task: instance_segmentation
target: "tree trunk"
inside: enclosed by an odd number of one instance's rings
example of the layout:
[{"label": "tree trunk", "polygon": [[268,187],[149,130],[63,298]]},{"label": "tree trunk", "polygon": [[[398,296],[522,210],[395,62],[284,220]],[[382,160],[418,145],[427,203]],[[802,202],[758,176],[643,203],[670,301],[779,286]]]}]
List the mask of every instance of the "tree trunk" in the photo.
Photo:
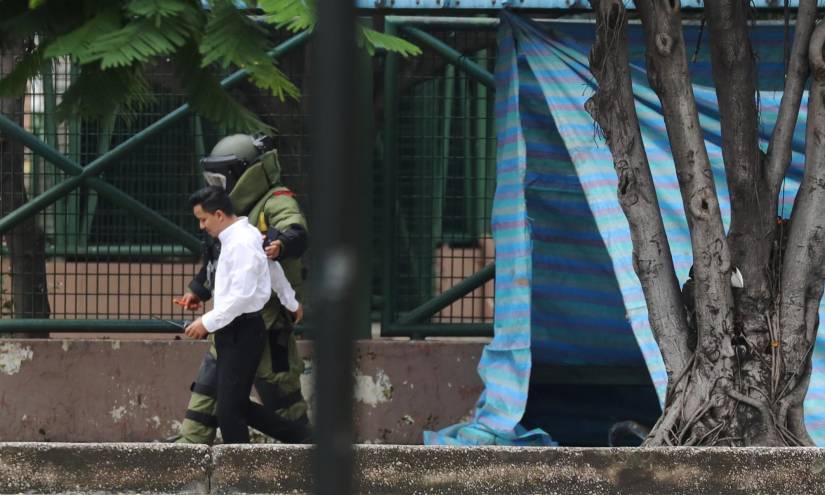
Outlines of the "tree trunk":
[{"label": "tree trunk", "polygon": [[[690,80],[681,25],[680,2],[673,0],[637,0],[636,5],[646,33],[649,82],[661,101],[692,242],[694,266],[680,297],[686,308],[679,307],[674,294],[679,294],[636,115],[628,67],[625,8],[620,0],[592,0],[597,16],[597,35],[589,65],[600,86],[586,107],[605,134],[619,178],[619,198],[630,226],[634,247],[634,267],[645,292],[652,327],[668,371],[668,385],[664,413],[648,436],[645,445],[723,445],[750,446],[813,445],[803,423],[803,402],[811,375],[811,352],[818,324],[818,309],[825,281],[825,105],[825,62],[822,55],[825,27],[820,26],[813,35],[816,1],[802,0],[782,105],[767,157],[759,150],[754,60],[747,34],[746,3],[715,0],[706,1],[713,69],[721,115],[723,156],[731,198],[731,230],[725,235]],[[806,170],[790,223],[775,221],[779,187],[790,162],[790,141],[807,73],[808,51],[814,76],[809,99]],[[736,270],[744,276],[743,288],[731,287],[731,273]]]},{"label": "tree trunk", "polygon": [[[37,224],[35,217],[30,217],[3,236],[9,255],[12,285],[11,289],[12,315],[15,319],[30,318],[48,318],[50,313],[47,289],[45,262],[45,242],[43,233]],[[24,204],[26,198],[24,182],[24,151],[22,145],[0,131],[0,216],[4,216]],[[23,97],[18,98],[0,98],[0,113],[22,125],[23,115]],[[8,74],[15,63],[15,59],[23,51],[22,43],[15,42],[0,52],[0,73]],[[36,336],[25,334],[5,334],[6,336],[27,337]]]}]

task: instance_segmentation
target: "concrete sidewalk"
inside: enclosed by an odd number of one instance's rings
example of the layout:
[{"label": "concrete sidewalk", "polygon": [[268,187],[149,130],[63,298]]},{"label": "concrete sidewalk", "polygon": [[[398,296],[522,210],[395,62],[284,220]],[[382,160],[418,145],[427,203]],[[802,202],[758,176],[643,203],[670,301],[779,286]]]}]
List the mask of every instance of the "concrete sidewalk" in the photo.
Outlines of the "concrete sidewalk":
[{"label": "concrete sidewalk", "polygon": [[[505,494],[509,495],[530,494],[589,495],[730,494],[825,494],[825,450],[814,448],[763,448],[731,449],[727,448],[615,449],[480,447],[470,448],[378,445],[358,445],[356,449],[358,483],[363,494]],[[135,444],[0,443],[0,493],[176,493],[201,494],[246,493],[309,494],[312,488],[312,446],[253,445],[205,447],[162,444]]]}]

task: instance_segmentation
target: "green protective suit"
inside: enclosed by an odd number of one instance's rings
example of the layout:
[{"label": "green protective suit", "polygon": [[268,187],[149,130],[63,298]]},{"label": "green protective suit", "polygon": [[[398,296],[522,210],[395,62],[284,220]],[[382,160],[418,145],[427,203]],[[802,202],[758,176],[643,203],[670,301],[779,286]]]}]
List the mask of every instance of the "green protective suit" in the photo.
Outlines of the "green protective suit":
[{"label": "green protective suit", "polygon": [[[304,364],[298,354],[295,338],[291,330],[291,321],[274,292],[262,311],[262,317],[270,332],[270,344],[265,347],[256,374],[255,386],[265,405],[288,420],[306,422],[307,405],[301,394],[300,377],[304,370]],[[306,220],[292,192],[281,183],[280,170],[276,152],[270,151],[261,156],[260,160],[246,170],[230,193],[237,214],[248,216],[249,221],[265,234],[272,227],[283,233],[298,226],[306,232]],[[216,353],[212,335],[210,337],[211,345],[192,390],[186,416],[180,430],[179,443],[214,443],[216,428],[214,389],[200,382],[209,382],[210,372],[213,376]],[[278,259],[299,300],[301,300],[303,285],[303,272],[300,257],[290,256],[290,244],[286,244]],[[204,301],[211,297],[211,279],[202,272],[190,284],[190,290]],[[273,365],[273,348],[276,360]]]}]

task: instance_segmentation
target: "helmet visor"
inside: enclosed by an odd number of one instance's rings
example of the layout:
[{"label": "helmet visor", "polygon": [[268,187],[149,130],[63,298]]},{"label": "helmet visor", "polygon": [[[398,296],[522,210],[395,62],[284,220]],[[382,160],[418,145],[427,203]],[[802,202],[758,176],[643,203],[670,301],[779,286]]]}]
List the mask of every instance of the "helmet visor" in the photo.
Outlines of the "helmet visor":
[{"label": "helmet visor", "polygon": [[207,185],[220,187],[226,190],[227,179],[225,175],[219,173],[204,171],[203,174],[204,179]]},{"label": "helmet visor", "polygon": [[230,192],[244,171],[246,166],[245,162],[238,159],[233,155],[213,157],[208,157],[201,160],[201,164],[205,181],[210,185],[222,187],[228,192]]}]

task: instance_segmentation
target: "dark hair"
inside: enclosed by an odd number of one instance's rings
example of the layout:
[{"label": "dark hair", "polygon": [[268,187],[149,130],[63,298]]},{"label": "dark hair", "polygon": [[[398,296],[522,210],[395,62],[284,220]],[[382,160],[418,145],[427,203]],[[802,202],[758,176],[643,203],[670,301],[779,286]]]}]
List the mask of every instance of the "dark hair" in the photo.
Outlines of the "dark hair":
[{"label": "dark hair", "polygon": [[189,198],[190,205],[193,207],[199,205],[206,212],[213,214],[220,209],[223,213],[229,216],[235,215],[234,207],[228,195],[224,189],[218,186],[208,186],[194,192]]}]

